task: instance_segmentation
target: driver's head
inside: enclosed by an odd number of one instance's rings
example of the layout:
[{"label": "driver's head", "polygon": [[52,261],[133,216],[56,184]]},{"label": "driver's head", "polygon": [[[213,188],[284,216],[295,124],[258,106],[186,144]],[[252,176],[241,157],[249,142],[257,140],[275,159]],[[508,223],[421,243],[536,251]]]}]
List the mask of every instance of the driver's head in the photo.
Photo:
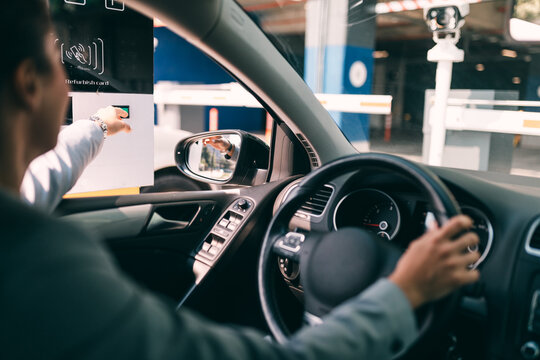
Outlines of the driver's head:
[{"label": "driver's head", "polygon": [[0,61],[0,139],[2,144],[0,157],[5,158],[8,150],[14,153],[13,144],[9,144],[5,136],[17,137],[15,141],[24,142],[24,150],[19,150],[17,156],[27,162],[55,146],[58,132],[65,113],[67,101],[67,90],[64,71],[59,60],[46,0],[17,0],[3,5],[0,26],[3,52]]}]

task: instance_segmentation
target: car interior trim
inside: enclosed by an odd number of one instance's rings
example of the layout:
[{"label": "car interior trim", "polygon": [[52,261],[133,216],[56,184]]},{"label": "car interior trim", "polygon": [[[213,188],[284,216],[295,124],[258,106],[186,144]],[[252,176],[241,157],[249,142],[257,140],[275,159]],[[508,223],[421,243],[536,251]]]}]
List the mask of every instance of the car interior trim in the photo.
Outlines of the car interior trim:
[{"label": "car interior trim", "polygon": [[540,257],[540,249],[533,248],[531,245],[531,242],[533,235],[538,228],[540,224],[540,217],[537,217],[531,225],[527,234],[525,247],[525,251],[529,254],[533,256]]}]

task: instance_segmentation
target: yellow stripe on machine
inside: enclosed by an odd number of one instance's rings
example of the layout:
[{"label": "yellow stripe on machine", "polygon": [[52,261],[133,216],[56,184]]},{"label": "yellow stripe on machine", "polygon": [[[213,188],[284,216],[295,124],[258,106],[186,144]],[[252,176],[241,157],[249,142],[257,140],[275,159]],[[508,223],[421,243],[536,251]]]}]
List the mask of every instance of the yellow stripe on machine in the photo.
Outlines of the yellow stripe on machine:
[{"label": "yellow stripe on machine", "polygon": [[523,120],[523,127],[528,128],[540,128],[540,120]]},{"label": "yellow stripe on machine", "polygon": [[69,194],[64,196],[64,199],[80,198],[95,197],[113,196],[128,195],[135,195],[140,194],[140,187],[133,187],[131,188],[124,188],[107,190],[87,192],[81,193]]}]

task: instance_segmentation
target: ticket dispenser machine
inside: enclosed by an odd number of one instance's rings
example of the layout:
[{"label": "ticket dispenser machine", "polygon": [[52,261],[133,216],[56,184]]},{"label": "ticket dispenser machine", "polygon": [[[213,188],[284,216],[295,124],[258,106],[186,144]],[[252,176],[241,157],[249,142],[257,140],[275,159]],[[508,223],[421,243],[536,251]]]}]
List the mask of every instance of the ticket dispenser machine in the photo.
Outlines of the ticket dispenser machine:
[{"label": "ticket dispenser machine", "polygon": [[153,135],[154,117],[153,94],[153,21],[125,6],[123,2],[112,0],[49,0],[52,17],[56,27],[57,37],[56,43],[67,74],[67,84],[71,87],[69,108],[66,118],[66,124],[88,118],[100,108],[111,105],[125,109],[130,114],[126,120],[132,128],[131,134],[119,133],[105,140],[101,153],[87,168],[70,193],[76,193],[153,185]]}]

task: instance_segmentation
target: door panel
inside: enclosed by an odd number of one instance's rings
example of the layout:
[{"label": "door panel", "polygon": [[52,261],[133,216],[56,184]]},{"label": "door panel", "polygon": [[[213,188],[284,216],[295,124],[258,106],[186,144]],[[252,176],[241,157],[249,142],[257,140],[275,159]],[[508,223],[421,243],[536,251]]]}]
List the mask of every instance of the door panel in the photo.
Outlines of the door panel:
[{"label": "door panel", "polygon": [[[240,283],[246,292],[256,295],[256,285],[253,281],[256,267],[249,265],[246,272],[228,279],[232,264],[255,264],[265,228],[272,213],[272,209],[276,196],[291,179],[257,186],[218,191],[177,192],[80,199],[70,199],[63,201],[56,213],[67,220],[89,228],[105,241],[106,246],[112,251],[120,267],[136,281],[145,287],[170,297],[176,304],[182,304],[193,292],[213,300],[216,296],[214,284]],[[250,204],[247,210],[240,207],[241,199]],[[218,252],[208,251],[210,246],[217,246]],[[227,303],[222,310],[227,313]],[[206,279],[212,278],[205,287]]]}]

